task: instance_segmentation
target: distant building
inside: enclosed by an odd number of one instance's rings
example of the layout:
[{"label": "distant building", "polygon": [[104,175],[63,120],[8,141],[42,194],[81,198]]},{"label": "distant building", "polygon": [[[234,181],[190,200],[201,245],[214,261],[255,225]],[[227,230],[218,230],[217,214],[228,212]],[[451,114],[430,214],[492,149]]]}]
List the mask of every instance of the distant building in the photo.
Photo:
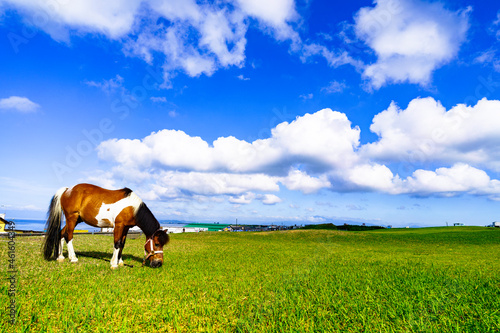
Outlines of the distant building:
[{"label": "distant building", "polygon": [[493,224],[489,225],[487,226],[489,227],[500,227],[500,222],[495,222],[497,221],[491,223]]},{"label": "distant building", "polygon": [[206,229],[206,231],[222,231],[226,228],[230,226],[230,224],[210,223],[190,223],[182,227],[186,229],[191,228],[199,228]]},{"label": "distant building", "polygon": [[161,229],[170,234],[171,233],[176,233],[199,232],[203,232],[208,231],[208,228],[194,227],[186,227],[188,226],[180,227],[176,227],[166,226]]},{"label": "distant building", "polygon": [[4,218],[6,216],[3,214],[1,214],[5,216],[1,216],[0,217],[0,233],[6,233],[7,231],[6,232],[5,228],[8,223]]}]

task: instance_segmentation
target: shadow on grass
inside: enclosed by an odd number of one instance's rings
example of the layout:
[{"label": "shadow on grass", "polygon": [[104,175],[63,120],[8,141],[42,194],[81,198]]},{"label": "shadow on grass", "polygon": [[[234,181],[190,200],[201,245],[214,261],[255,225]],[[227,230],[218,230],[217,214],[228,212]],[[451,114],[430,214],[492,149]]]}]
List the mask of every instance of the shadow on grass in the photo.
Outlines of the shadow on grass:
[{"label": "shadow on grass", "polygon": [[[112,254],[108,252],[92,251],[87,251],[85,252],[76,252],[76,256],[78,257],[78,256],[96,259],[105,261],[109,263],[111,259],[112,255]],[[129,259],[141,264],[142,266],[143,259],[132,255],[123,254],[122,256],[124,261]],[[133,268],[135,266],[124,263],[124,267],[125,266]]]}]

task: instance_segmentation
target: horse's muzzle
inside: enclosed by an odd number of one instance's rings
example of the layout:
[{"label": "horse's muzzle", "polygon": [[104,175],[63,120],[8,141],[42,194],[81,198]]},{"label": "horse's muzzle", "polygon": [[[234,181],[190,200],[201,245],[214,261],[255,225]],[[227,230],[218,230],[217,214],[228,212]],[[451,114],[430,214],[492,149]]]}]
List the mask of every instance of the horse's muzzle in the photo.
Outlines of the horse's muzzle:
[{"label": "horse's muzzle", "polygon": [[151,267],[154,268],[158,268],[162,266],[162,261],[160,260],[153,260],[150,264]]}]

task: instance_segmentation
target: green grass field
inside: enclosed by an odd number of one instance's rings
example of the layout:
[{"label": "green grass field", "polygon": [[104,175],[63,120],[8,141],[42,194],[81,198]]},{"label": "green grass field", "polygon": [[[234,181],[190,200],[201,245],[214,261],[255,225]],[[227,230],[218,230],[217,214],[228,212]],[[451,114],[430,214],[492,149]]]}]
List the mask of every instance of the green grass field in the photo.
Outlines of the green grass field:
[{"label": "green grass field", "polygon": [[[355,232],[318,230],[254,233],[209,233],[173,235],[165,253],[165,263],[161,269],[141,268],[144,238],[126,240],[124,260],[127,266],[114,271],[109,268],[113,239],[109,236],[76,235],[74,243],[79,263],[44,261],[40,253],[41,237],[16,238],[16,259],[19,270],[16,300],[18,306],[17,323],[11,326],[8,314],[3,311],[0,320],[0,332],[152,332],[156,331],[187,332],[500,332],[500,230],[476,227],[401,229]],[[8,266],[6,238],[1,238],[1,271]],[[3,309],[10,303],[7,294],[9,282],[3,279],[0,296]]]}]

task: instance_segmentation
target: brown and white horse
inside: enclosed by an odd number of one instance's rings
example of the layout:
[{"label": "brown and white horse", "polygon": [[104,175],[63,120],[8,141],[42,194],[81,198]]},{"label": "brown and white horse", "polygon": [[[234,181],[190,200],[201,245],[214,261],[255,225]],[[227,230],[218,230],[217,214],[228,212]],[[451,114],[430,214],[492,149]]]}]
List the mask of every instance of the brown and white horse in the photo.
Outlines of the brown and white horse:
[{"label": "brown and white horse", "polygon": [[[134,226],[140,226],[146,237],[144,264],[149,259],[151,267],[160,267],[163,262],[163,247],[170,241],[167,233],[160,229],[160,224],[143,201],[131,190],[127,188],[116,190],[109,190],[90,184],[78,184],[71,188],[60,188],[53,197],[49,206],[45,240],[43,246],[43,252],[45,260],[56,259],[64,262],[63,249],[64,242],[67,242],[68,255],[71,262],[78,262],[73,246],[73,231],[78,223],[83,222],[95,227],[114,227],[114,249],[111,261],[111,268],[116,268],[123,265],[122,254],[128,230]],[[66,220],[66,226],[61,230],[62,212]]]}]

